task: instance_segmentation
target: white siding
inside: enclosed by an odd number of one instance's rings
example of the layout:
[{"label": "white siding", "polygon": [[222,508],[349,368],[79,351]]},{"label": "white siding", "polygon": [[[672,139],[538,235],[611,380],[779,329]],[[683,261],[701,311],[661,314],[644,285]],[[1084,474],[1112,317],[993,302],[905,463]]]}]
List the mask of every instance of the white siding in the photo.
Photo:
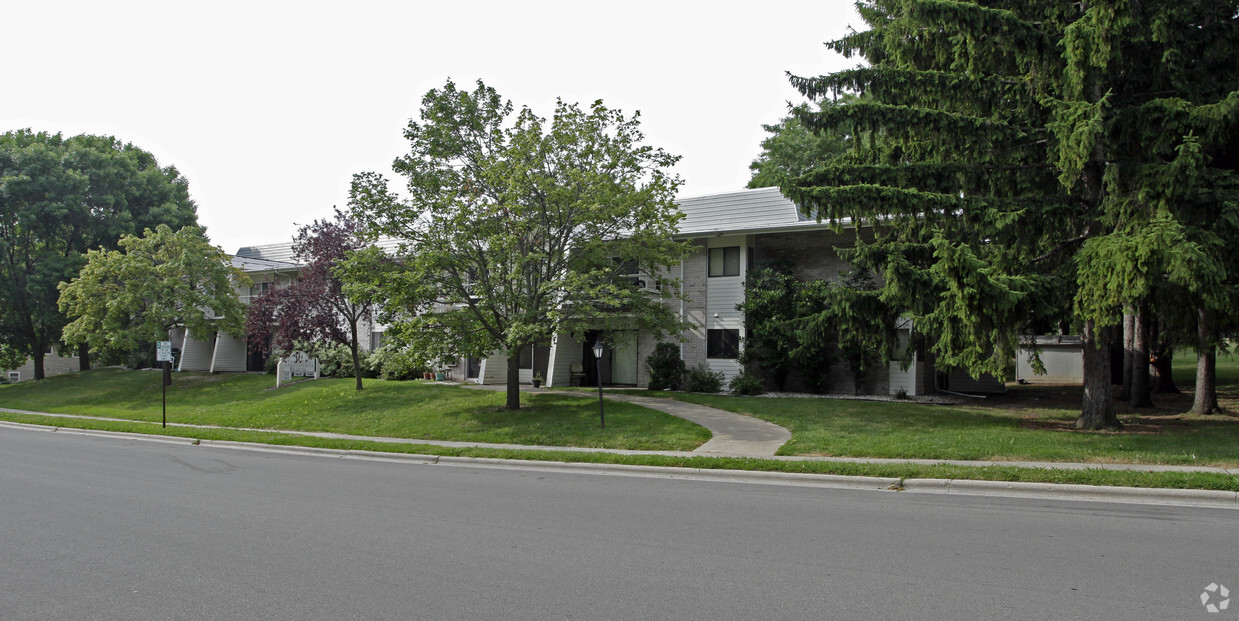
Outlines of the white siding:
[{"label": "white siding", "polygon": [[743,236],[710,238],[707,242],[707,248],[740,247],[740,272],[738,276],[723,276],[707,277],[706,286],[706,329],[727,328],[743,328],[744,320],[743,314],[735,307],[744,301],[744,282],[747,270],[747,238]]},{"label": "white siding", "polygon": [[906,370],[902,369],[902,362],[892,360],[888,366],[888,395],[896,395],[902,390],[906,396],[916,396],[923,393],[923,387],[920,381],[919,366],[919,361],[914,360]]},{"label": "white siding", "polygon": [[490,355],[487,359],[483,361],[479,374],[479,383],[484,384],[506,384],[507,378],[507,360],[505,352],[497,352]]},{"label": "white siding", "polygon": [[[78,355],[62,355],[57,347],[53,346],[51,354],[45,354],[43,360],[45,377],[80,371],[80,361]],[[26,381],[34,379],[34,363],[32,359],[28,359],[26,363],[16,369],[7,369],[0,377],[9,378],[9,372],[18,372],[20,381]]]},{"label": "white siding", "polygon": [[721,372],[724,376],[723,388],[727,388],[732,378],[739,374],[742,369],[741,365],[737,360],[729,359],[707,359],[707,365],[712,371]]},{"label": "white siding", "polygon": [[214,350],[214,339],[207,341],[200,341],[186,335],[181,349],[182,353],[177,371],[210,371]]},{"label": "white siding", "polygon": [[561,386],[569,386],[571,379],[571,368],[574,364],[578,365],[582,364],[582,354],[583,348],[582,344],[563,333],[558,333],[553,337],[548,364],[548,371],[546,379],[546,387]]},{"label": "white siding", "polygon": [[245,339],[223,333],[219,333],[216,340],[214,351],[214,358],[211,368],[211,372],[242,372],[246,370],[246,344]]},{"label": "white siding", "polygon": [[1043,376],[1036,374],[1029,359],[1033,349],[1029,346],[1021,345],[1016,368],[1016,378],[1029,383],[1056,384],[1069,384],[1082,385],[1084,377],[1083,368],[1083,347],[1081,338],[1077,336],[1063,336],[1061,337],[1037,337],[1036,345],[1046,372]]}]

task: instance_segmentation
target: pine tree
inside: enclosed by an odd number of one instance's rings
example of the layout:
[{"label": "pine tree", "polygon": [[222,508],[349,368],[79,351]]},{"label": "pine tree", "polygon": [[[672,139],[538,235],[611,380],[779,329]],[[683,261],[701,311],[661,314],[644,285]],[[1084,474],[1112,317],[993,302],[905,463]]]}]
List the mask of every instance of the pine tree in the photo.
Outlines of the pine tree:
[{"label": "pine tree", "polygon": [[868,66],[793,82],[805,95],[815,99],[841,91],[858,92],[858,102],[799,115],[804,125],[823,133],[847,124],[860,136],[849,153],[784,184],[784,191],[810,213],[837,224],[846,219],[875,228],[876,240],[847,252],[845,258],[884,277],[883,297],[928,336],[939,365],[962,367],[972,373],[1001,372],[1016,353],[1018,334],[1032,326],[1071,323],[1084,333],[1086,386],[1079,427],[1115,427],[1107,349],[1124,308],[1147,307],[1176,294],[1208,308],[1223,306],[1232,285],[1220,245],[1233,237],[1204,212],[1226,220],[1235,206],[1234,167],[1218,166],[1236,129],[1236,18],[1233,2],[1012,1],[874,0],[857,5],[870,29],[827,44],[846,56],[866,59]]}]

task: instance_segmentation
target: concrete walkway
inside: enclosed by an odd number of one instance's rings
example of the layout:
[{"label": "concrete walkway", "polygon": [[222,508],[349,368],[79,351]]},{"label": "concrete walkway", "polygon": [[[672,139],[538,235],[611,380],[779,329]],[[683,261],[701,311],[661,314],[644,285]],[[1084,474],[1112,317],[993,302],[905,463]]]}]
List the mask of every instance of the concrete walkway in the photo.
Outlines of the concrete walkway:
[{"label": "concrete walkway", "polygon": [[[708,429],[712,435],[711,439],[693,451],[694,454],[718,456],[756,457],[773,457],[779,449],[791,439],[790,431],[780,426],[753,417],[671,399],[644,397],[612,393],[604,394],[606,400],[621,401],[666,413],[692,422]],[[554,391],[521,386],[522,392],[586,397],[596,399],[597,395],[593,393],[566,391]],[[500,391],[507,390],[505,385],[479,385],[459,384],[467,388]]]}]

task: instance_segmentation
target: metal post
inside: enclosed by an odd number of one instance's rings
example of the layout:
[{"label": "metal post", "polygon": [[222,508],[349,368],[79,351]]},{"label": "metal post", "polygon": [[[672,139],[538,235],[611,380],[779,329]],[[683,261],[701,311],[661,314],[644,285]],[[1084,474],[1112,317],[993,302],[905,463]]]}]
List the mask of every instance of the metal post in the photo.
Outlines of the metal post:
[{"label": "metal post", "polygon": [[603,349],[599,339],[592,349],[595,355],[596,373],[599,395],[599,407],[601,428],[605,430],[605,424],[603,400],[603,392],[601,382],[600,361]]},{"label": "metal post", "polygon": [[170,373],[170,368],[171,362],[166,361],[162,363],[164,368],[161,374],[162,394],[163,392],[162,405],[162,426],[166,429],[166,389],[169,382],[168,382],[167,378]]}]

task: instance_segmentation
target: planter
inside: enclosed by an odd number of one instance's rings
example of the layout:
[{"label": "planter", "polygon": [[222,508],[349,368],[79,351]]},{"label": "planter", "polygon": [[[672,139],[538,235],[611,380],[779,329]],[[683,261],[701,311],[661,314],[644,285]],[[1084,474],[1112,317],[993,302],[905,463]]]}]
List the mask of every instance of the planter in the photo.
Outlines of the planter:
[{"label": "planter", "polygon": [[532,380],[531,381],[532,387],[536,389],[540,387],[541,383],[541,379],[534,379]]},{"label": "planter", "polygon": [[426,380],[433,380],[436,378],[435,377],[434,373],[428,372],[424,372],[423,375],[423,379]]}]

